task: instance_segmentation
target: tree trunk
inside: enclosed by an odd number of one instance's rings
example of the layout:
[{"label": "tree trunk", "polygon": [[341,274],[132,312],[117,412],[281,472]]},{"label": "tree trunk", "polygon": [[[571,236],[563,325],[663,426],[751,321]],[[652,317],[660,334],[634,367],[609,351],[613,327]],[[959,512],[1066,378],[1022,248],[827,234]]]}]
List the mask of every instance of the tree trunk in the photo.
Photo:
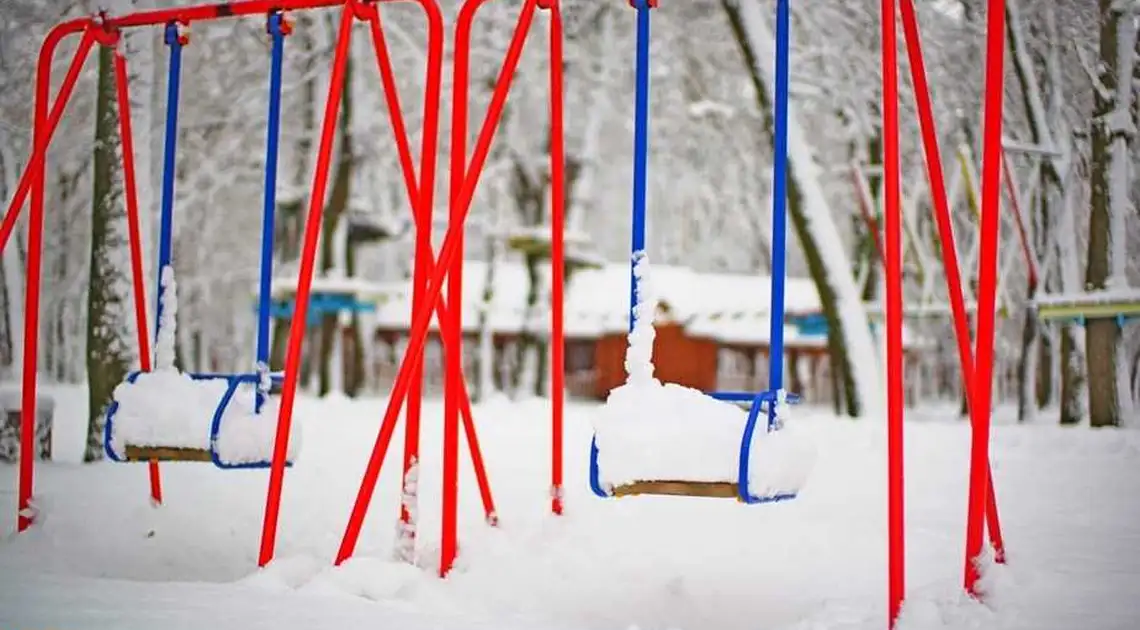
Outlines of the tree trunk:
[{"label": "tree trunk", "polygon": [[[858,417],[881,407],[882,389],[878,368],[852,365],[853,357],[864,362],[878,357],[869,329],[865,313],[838,230],[828,211],[825,197],[817,179],[816,169],[794,111],[789,111],[789,151],[792,158],[789,163],[787,185],[790,216],[828,323],[828,347],[833,366],[842,366],[844,402],[849,416]],[[769,129],[774,129],[772,99],[769,93],[773,86],[770,44],[774,35],[764,20],[758,5],[739,3],[734,0],[720,0],[727,16],[754,86],[758,107]]]},{"label": "tree trunk", "polygon": [[[22,368],[22,362],[24,291],[24,283],[26,276],[20,253],[24,249],[22,231],[18,224],[11,234],[9,244],[4,250],[0,264],[0,280],[3,284],[3,309],[0,323],[5,334],[6,345],[3,349],[6,370],[0,373],[0,378],[9,378],[15,381]],[[18,166],[11,152],[5,148],[0,155],[0,169],[2,173],[0,180],[4,187],[2,194],[3,199],[9,199],[16,186],[16,180],[18,176]]]},{"label": "tree trunk", "polygon": [[1060,425],[1072,425],[1079,424],[1084,416],[1084,407],[1082,394],[1084,391],[1085,381],[1080,352],[1078,346],[1076,327],[1067,325],[1062,328],[1061,335],[1061,352],[1062,388],[1061,395],[1062,401],[1060,413]]},{"label": "tree trunk", "polygon": [[[353,312],[348,333],[349,341],[344,360],[344,375],[343,382],[346,395],[354,398],[362,393],[365,383],[364,340],[360,318],[358,312]],[[356,244],[350,241],[346,248],[346,276],[351,277],[356,277]]]},{"label": "tree trunk", "polygon": [[1053,399],[1054,391],[1053,373],[1054,355],[1054,338],[1048,334],[1039,335],[1036,386],[1036,404],[1038,409],[1042,409],[1049,405]]},{"label": "tree trunk", "polygon": [[[351,194],[350,190],[354,161],[352,142],[352,64],[350,58],[346,64],[339,126],[340,140],[336,164],[328,203],[324,210],[322,231],[320,272],[325,276],[336,267],[336,252],[337,230],[340,219],[348,208]],[[332,359],[338,340],[337,332],[339,319],[337,313],[327,313],[321,319],[319,349],[319,396],[325,396],[333,390],[332,370]]]},{"label": "tree trunk", "polygon": [[89,276],[86,359],[89,394],[89,411],[85,461],[95,461],[103,457],[102,438],[105,406],[110,402],[114,388],[125,378],[130,360],[130,335],[126,323],[129,319],[129,276],[121,266],[122,252],[126,246],[121,180],[118,167],[119,144],[113,73],[113,50],[102,46],[99,50],[93,178],[94,182]]},{"label": "tree trunk", "polygon": [[[1037,365],[1040,358],[1038,354],[1039,346],[1037,342],[1039,325],[1036,313],[1030,309],[1026,309],[1023,316],[1023,321],[1021,343],[1021,350],[1017,365],[1018,403],[1018,422],[1026,422],[1034,420],[1037,407],[1036,402],[1036,378],[1039,373]],[[1035,287],[1030,287],[1030,296],[1035,292]]]},{"label": "tree trunk", "polygon": [[499,239],[493,236],[486,239],[487,262],[477,326],[478,333],[479,349],[475,359],[476,365],[477,380],[472,403],[486,401],[494,391],[495,356],[493,331],[491,323],[491,316],[495,296],[494,288],[500,251]]},{"label": "tree trunk", "polygon": [[[523,379],[528,363],[528,354],[539,351],[539,340],[530,327],[538,304],[541,284],[540,270],[541,258],[533,253],[529,252],[524,255],[525,264],[528,280],[528,287],[522,329],[516,343],[516,357],[511,378],[511,386],[516,395],[520,394],[524,385]],[[533,375],[535,378],[531,392],[537,395],[541,387],[542,366],[538,366],[539,373]]]},{"label": "tree trunk", "polygon": [[[1124,17],[1125,3],[1109,0],[1100,0],[1100,61],[1096,79],[1101,86],[1094,86],[1094,120],[1092,128],[1091,208],[1085,290],[1104,290],[1124,278],[1124,260],[1117,253],[1126,235],[1122,226],[1114,226],[1128,209],[1128,158],[1133,128],[1131,77],[1132,44],[1135,40],[1135,25],[1133,19]],[[1121,327],[1113,318],[1097,318],[1086,321],[1086,352],[1090,422],[1093,427],[1120,426],[1120,397],[1117,374],[1117,353],[1121,338]]]},{"label": "tree trunk", "polygon": [[[881,263],[878,250],[875,244],[880,235],[871,233],[870,227],[856,217],[855,222],[862,225],[862,230],[867,236],[861,240],[860,246],[868,271],[862,291],[862,300],[868,303],[878,299],[880,280],[879,267]],[[869,165],[873,168],[882,166],[882,158],[883,140],[881,130],[876,128],[875,134],[866,141],[866,151]],[[876,217],[876,225],[881,225],[881,219],[878,215],[881,183],[881,177],[867,177],[867,189],[870,193],[870,199],[876,201],[870,209],[871,216]]]}]

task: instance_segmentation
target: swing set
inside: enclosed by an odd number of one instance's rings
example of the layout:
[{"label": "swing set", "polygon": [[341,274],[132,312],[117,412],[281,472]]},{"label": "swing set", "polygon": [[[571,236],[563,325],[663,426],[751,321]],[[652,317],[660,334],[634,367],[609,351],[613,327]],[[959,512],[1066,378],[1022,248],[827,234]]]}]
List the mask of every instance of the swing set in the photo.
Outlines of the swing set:
[{"label": "swing set", "polygon": [[[465,0],[456,21],[452,110],[448,231],[437,257],[433,254],[431,236],[442,86],[444,22],[437,0],[250,0],[108,16],[104,14],[62,22],[47,34],[38,60],[32,153],[0,226],[0,252],[6,245],[26,200],[30,202],[25,316],[18,530],[24,531],[33,524],[33,454],[46,154],[88,56],[96,45],[112,49],[123,161],[123,172],[135,313],[138,325],[139,370],[130,373],[107,408],[105,452],[115,462],[148,461],[152,502],[162,504],[159,461],[206,461],[224,469],[270,469],[259,557],[261,567],[274,557],[284,471],[294,459],[293,414],[333,145],[354,22],[368,24],[415,229],[411,337],[336,558],[337,565],[352,556],[402,407],[406,402],[400,549],[414,547],[416,530],[412,471],[419,457],[424,345],[433,315],[440,320],[446,358],[441,576],[449,572],[457,552],[458,455],[461,424],[469,448],[487,521],[494,526],[497,518],[462,372],[460,308],[456,297],[448,305],[442,297],[445,280],[449,296],[460,296],[464,225],[502,115],[527,36],[539,9],[549,14],[551,148],[552,385],[551,511],[562,513],[563,310],[565,180],[563,126],[562,20],[557,0],[524,0],[472,154],[467,153],[471,36],[477,11],[490,0]],[[148,334],[126,59],[120,45],[123,29],[162,25],[170,55],[157,286],[156,345],[173,315],[172,231],[178,106],[182,56],[192,24],[222,19],[263,15],[271,42],[264,199],[255,371],[223,374],[179,374],[167,366],[154,366]],[[306,221],[284,372],[276,375],[268,371],[270,319],[275,313],[271,292],[274,222],[284,43],[292,28],[288,15],[291,11],[340,7],[340,18]],[[415,2],[425,10],[428,35],[420,162],[417,174],[381,18],[380,3]],[[211,412],[180,428],[175,440],[156,419],[178,411],[182,401],[163,396],[173,374],[198,397],[216,395]],[[80,42],[55,99],[50,101],[51,69],[58,44],[76,34]]]},{"label": "swing set", "polygon": [[[441,576],[449,572],[456,557],[459,428],[465,431],[488,524],[498,522],[463,380],[460,309],[463,230],[535,13],[542,8],[549,16],[552,321],[551,512],[562,513],[562,419],[564,389],[563,290],[565,276],[562,18],[557,0],[524,0],[470,158],[467,154],[471,30],[477,10],[490,0],[464,0],[455,27],[448,230],[436,256],[431,237],[443,52],[443,18],[435,0],[249,0],[238,2],[76,19],[59,24],[47,35],[38,61],[32,153],[0,228],[0,251],[6,244],[25,201],[30,200],[19,482],[19,531],[27,530],[33,519],[33,454],[46,152],[86,59],[95,44],[112,48],[123,150],[123,167],[141,369],[125,389],[144,386],[142,377],[153,373],[147,332],[126,65],[119,43],[124,28],[164,25],[171,53],[169,106],[159,273],[168,277],[179,61],[190,24],[231,17],[263,15],[271,38],[270,96],[259,308],[258,370],[248,373],[190,376],[191,380],[225,382],[222,400],[201,432],[209,438],[208,459],[223,468],[269,467],[269,479],[258,563],[264,567],[274,558],[284,471],[289,462],[291,428],[324,199],[353,24],[361,20],[369,25],[416,231],[411,322],[408,345],[335,560],[338,565],[352,556],[403,405],[407,403],[400,519],[403,545],[414,545],[416,527],[408,474],[418,462],[424,346],[433,315],[439,319],[445,355]],[[341,14],[309,203],[284,374],[271,375],[262,367],[269,289],[272,223],[282,52],[290,11],[339,6]],[[968,393],[972,433],[964,587],[977,597],[978,565],[987,528],[999,562],[1003,551],[988,453],[999,217],[1004,10],[1002,0],[989,0],[980,232],[977,349],[972,350],[955,247],[942,248],[964,382]],[[888,577],[889,623],[894,626],[904,595],[902,288],[896,0],[882,0],[884,179],[888,416]],[[748,486],[748,447],[766,409],[768,433],[780,429],[775,407],[782,397],[782,349],[788,148],[789,0],[777,0],[777,6],[771,383],[767,392],[713,392],[710,397],[751,405],[740,454],[739,479],[712,486],[658,479],[642,487],[601,488],[599,452],[595,443],[590,453],[590,486],[597,495],[675,494],[735,498],[747,504],[779,502],[795,495],[753,495]],[[380,2],[416,1],[428,17],[428,45],[420,167],[414,165],[381,21]],[[942,242],[953,245],[949,208],[913,0],[899,0],[937,225]],[[649,15],[658,0],[629,0],[638,13],[632,262],[645,252],[646,186],[648,145]],[[217,443],[229,418],[224,411],[241,385],[254,387],[252,411],[263,416],[269,399],[266,379],[282,384],[269,456],[227,459]],[[206,459],[201,452],[192,457],[158,451],[163,444],[135,444],[119,452],[112,427],[107,449],[113,459],[149,461],[152,499],[160,503],[159,459]],[[79,33],[80,43],[55,100],[49,100],[52,61],[59,42]],[[637,277],[631,273],[631,328],[637,303]],[[159,277],[159,314],[164,310],[164,281]],[[109,412],[109,424],[121,423],[122,409]],[[446,281],[450,303],[441,295]]]},{"label": "swing set", "polygon": [[[602,480],[603,460],[609,457],[621,457],[621,453],[610,455],[601,451],[595,435],[590,448],[590,486],[593,493],[601,498],[647,495],[680,496],[735,499],[741,503],[751,505],[779,502],[796,498],[796,491],[783,489],[754,493],[750,487],[752,452],[762,413],[766,418],[762,431],[770,433],[781,429],[777,411],[779,402],[799,403],[798,395],[783,391],[784,346],[787,209],[786,176],[788,159],[787,144],[789,81],[789,0],[777,0],[775,113],[775,151],[773,157],[773,179],[772,280],[770,317],[769,390],[760,393],[721,391],[707,393],[715,400],[748,406],[749,411],[741,435],[735,479],[720,481],[684,479],[652,479],[631,481],[611,487]],[[629,326],[632,333],[637,320],[639,278],[636,270],[637,262],[646,250],[650,44],[650,13],[658,4],[657,0],[630,0],[630,5],[637,9],[637,23],[635,85],[634,151]]]}]

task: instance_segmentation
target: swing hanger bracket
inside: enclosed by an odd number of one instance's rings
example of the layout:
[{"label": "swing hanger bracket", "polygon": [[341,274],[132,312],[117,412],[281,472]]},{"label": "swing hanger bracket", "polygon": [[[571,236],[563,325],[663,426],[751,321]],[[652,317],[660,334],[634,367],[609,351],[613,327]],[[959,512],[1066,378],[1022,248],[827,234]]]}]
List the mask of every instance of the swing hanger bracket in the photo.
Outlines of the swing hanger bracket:
[{"label": "swing hanger bracket", "polygon": [[351,10],[355,19],[358,21],[365,22],[379,19],[378,6],[380,0],[348,0],[347,5]]},{"label": "swing hanger bracket", "polygon": [[544,10],[549,10],[558,8],[559,4],[559,0],[537,0],[536,4],[537,8]]},{"label": "swing hanger bracket", "polygon": [[279,34],[286,37],[292,34],[294,30],[294,26],[292,21],[284,11],[278,10],[271,11],[267,18],[267,22],[266,31],[271,37]]},{"label": "swing hanger bracket", "polygon": [[182,19],[169,21],[165,27],[164,43],[170,47],[176,44],[183,47],[189,45],[190,41],[190,34],[189,21]]},{"label": "swing hanger bracket", "polygon": [[104,47],[116,48],[121,40],[121,32],[119,28],[112,25],[108,17],[105,9],[100,9],[98,13],[92,17],[91,22],[88,29],[95,42]]}]

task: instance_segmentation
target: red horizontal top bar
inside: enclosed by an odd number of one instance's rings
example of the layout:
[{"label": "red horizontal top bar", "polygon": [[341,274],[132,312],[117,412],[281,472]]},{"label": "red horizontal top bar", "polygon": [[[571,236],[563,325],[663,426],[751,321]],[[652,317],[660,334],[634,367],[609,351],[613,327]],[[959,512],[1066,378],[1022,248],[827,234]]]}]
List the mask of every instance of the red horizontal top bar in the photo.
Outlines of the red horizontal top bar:
[{"label": "red horizontal top bar", "polygon": [[191,22],[252,15],[264,15],[274,11],[285,11],[347,5],[352,0],[246,0],[237,2],[229,2],[138,12],[116,17],[110,15],[107,19],[107,26],[114,28],[125,28],[165,24],[172,21]]}]

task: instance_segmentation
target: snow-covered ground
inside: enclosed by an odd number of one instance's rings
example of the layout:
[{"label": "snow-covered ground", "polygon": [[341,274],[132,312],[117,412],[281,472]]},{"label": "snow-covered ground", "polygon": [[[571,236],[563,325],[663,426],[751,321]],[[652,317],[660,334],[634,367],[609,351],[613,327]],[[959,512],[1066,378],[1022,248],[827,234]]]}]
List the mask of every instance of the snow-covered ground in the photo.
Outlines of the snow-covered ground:
[{"label": "snow-covered ground", "polygon": [[[444,582],[433,576],[438,559],[440,404],[427,404],[421,477],[420,569],[391,562],[397,511],[398,457],[387,461],[354,560],[337,569],[330,567],[382,414],[382,401],[300,400],[305,445],[296,466],[287,473],[277,562],[258,572],[256,560],[267,472],[220,471],[207,464],[163,465],[166,505],[158,510],[149,505],[145,464],[76,465],[82,447],[83,391],[57,390],[56,462],[37,467],[38,526],[15,536],[16,467],[0,468],[0,629],[270,628],[535,629],[880,629],[886,626],[885,430],[881,421],[842,421],[821,410],[796,409],[793,419],[817,445],[817,463],[797,501],[749,508],[731,501],[671,498],[596,499],[586,486],[592,405],[571,405],[567,420],[567,515],[548,515],[549,417],[546,402],[492,402],[476,407],[477,422],[501,521],[500,529],[485,527],[469,461],[461,463],[461,555],[457,570]],[[961,628],[1131,630],[1140,626],[1140,433],[1001,424],[994,431],[993,458],[1010,564],[987,572],[988,605],[976,604],[960,595],[969,431],[945,408],[911,414],[907,427],[908,601],[903,630]]]}]

